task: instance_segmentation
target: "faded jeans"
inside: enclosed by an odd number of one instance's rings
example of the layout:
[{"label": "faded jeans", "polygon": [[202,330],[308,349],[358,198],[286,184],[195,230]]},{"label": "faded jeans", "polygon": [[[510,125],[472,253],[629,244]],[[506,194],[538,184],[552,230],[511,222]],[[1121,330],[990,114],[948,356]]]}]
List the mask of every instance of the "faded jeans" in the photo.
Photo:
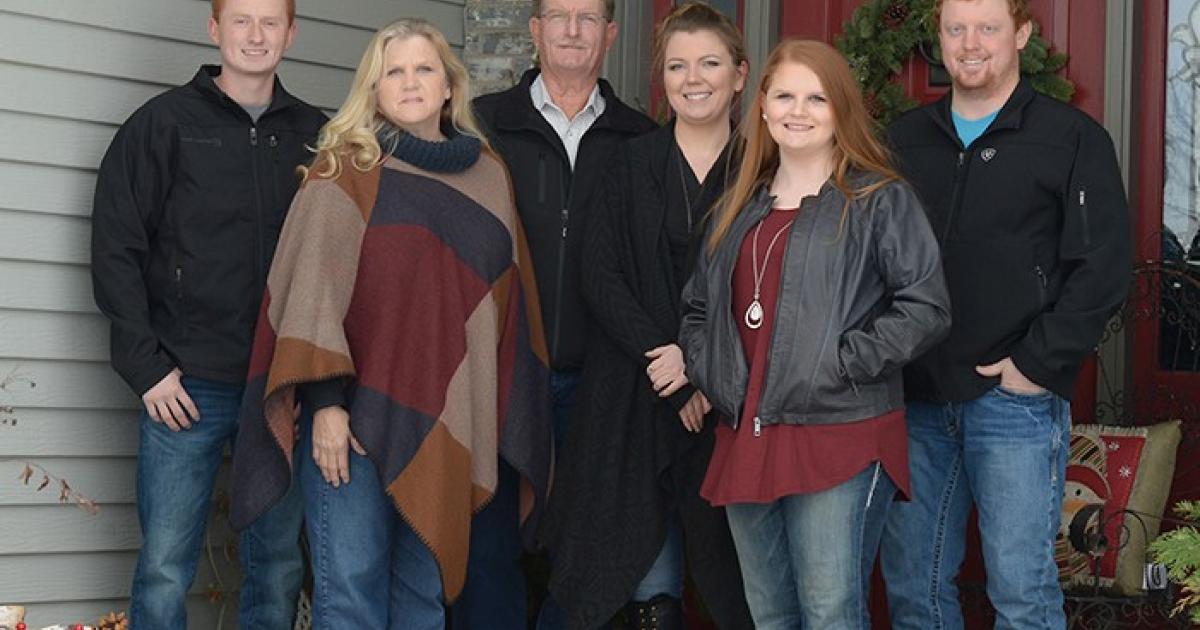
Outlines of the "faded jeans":
[{"label": "faded jeans", "polygon": [[440,571],[433,555],[395,508],[380,482],[374,464],[367,458],[349,449],[350,482],[335,488],[324,479],[312,456],[311,420],[306,413],[302,421],[300,446],[296,454],[305,504],[305,519],[313,572],[313,625],[315,629],[368,628],[383,630],[434,630],[446,627]]},{"label": "faded jeans", "polygon": [[1069,403],[1051,392],[1034,395],[1015,394],[996,387],[975,400],[950,404],[910,403],[907,408],[913,502],[896,504],[888,518],[881,551],[893,629],[958,630],[964,627],[955,580],[964,556],[966,527],[972,503],[977,507],[989,598],[996,611],[996,629],[1064,629],[1063,599],[1054,558],[1054,539],[1059,527],[1070,426]]},{"label": "faded jeans", "polygon": [[893,501],[895,486],[877,461],[849,480],[833,488],[817,493],[791,495],[766,504],[732,504],[725,507],[742,571],[747,601],[756,630],[797,630],[804,628],[827,630],[870,629],[867,604],[869,582],[884,521]]}]

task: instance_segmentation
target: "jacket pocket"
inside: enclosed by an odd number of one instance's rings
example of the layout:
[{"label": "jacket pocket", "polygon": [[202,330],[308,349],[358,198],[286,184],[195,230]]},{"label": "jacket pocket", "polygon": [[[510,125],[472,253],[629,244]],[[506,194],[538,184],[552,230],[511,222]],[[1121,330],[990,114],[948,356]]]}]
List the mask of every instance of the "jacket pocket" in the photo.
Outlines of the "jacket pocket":
[{"label": "jacket pocket", "polygon": [[842,343],[839,342],[835,354],[836,372],[839,378],[850,387],[857,398],[859,391],[857,382],[850,375],[845,366],[841,350]]},{"label": "jacket pocket", "polygon": [[1044,310],[1047,305],[1048,299],[1048,280],[1046,272],[1041,264],[1035,264],[1033,269],[1035,278],[1036,289],[1038,298],[1038,306],[1040,310]]},{"label": "jacket pocket", "polygon": [[178,340],[182,340],[186,333],[186,317],[187,309],[185,303],[184,278],[184,271],[181,265],[176,263],[172,271],[172,291],[174,300],[174,316],[173,329]]},{"label": "jacket pocket", "polygon": [[1090,221],[1088,212],[1087,197],[1087,190],[1085,185],[1079,184],[1076,188],[1073,201],[1076,204],[1080,219],[1081,237],[1082,244],[1086,248],[1090,247],[1091,240],[1090,227]]}]

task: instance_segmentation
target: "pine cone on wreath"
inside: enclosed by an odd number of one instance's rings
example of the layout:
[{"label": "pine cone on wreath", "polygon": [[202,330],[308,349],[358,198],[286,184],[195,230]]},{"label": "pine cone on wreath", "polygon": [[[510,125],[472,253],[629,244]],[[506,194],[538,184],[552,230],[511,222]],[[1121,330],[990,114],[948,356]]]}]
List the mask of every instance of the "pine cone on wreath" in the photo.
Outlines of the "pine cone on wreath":
[{"label": "pine cone on wreath", "polygon": [[909,6],[902,0],[895,0],[882,12],[882,19],[885,25],[891,30],[895,30],[905,23],[910,15],[911,11]]},{"label": "pine cone on wreath", "polygon": [[877,94],[872,91],[865,91],[863,94],[863,103],[868,113],[873,119],[878,120],[883,111],[883,107]]}]

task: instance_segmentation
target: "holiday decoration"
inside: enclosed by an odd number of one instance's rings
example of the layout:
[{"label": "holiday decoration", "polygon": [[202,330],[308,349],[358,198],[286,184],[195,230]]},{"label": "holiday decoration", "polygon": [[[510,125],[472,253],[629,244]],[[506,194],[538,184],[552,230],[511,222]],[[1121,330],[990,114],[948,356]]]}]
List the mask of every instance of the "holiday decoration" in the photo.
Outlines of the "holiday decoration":
[{"label": "holiday decoration", "polygon": [[[936,63],[941,63],[937,40],[937,27],[933,13],[934,0],[866,0],[853,13],[851,19],[843,25],[843,33],[836,40],[837,47],[848,59],[862,87],[866,104],[873,117],[882,125],[887,125],[902,113],[918,105],[891,79],[901,71],[906,61],[920,50]],[[1035,20],[1030,39],[1020,56],[1021,73],[1028,78],[1035,90],[1064,102],[1069,101],[1074,93],[1074,84],[1057,73],[1066,66],[1066,54],[1050,52],[1050,44],[1039,35],[1039,28]]]},{"label": "holiday decoration", "polygon": [[17,606],[0,606],[0,630],[15,630],[20,626],[24,626],[25,607]]},{"label": "holiday decoration", "polygon": [[1164,564],[1168,568],[1170,579],[1179,585],[1180,594],[1172,615],[1185,614],[1192,624],[1200,626],[1200,530],[1200,501],[1182,501],[1175,506],[1174,511],[1178,517],[1185,520],[1186,524],[1164,534],[1150,545],[1150,551],[1154,561]]},{"label": "holiday decoration", "polygon": [[[1104,549],[1098,542],[1103,529],[1103,508],[1113,492],[1108,481],[1107,448],[1102,438],[1096,435],[1073,433],[1070,439],[1070,447],[1066,471],[1060,530],[1055,543],[1055,557],[1059,567],[1060,579],[1069,582],[1079,575],[1085,580],[1092,570],[1093,553],[1102,553]],[[1092,545],[1093,549],[1078,550],[1072,546],[1070,528],[1078,523],[1084,527],[1084,534],[1097,543]]]},{"label": "holiday decoration", "polygon": [[[1076,425],[1072,426],[1060,530],[1056,545],[1056,558],[1064,588],[1091,588],[1097,585],[1119,595],[1136,595],[1142,593],[1147,543],[1156,536],[1175,470],[1176,450],[1181,439],[1180,422],[1174,421],[1143,427],[1120,427],[1101,425]],[[1071,544],[1072,525],[1082,529],[1076,540],[1086,542],[1084,551]]]}]

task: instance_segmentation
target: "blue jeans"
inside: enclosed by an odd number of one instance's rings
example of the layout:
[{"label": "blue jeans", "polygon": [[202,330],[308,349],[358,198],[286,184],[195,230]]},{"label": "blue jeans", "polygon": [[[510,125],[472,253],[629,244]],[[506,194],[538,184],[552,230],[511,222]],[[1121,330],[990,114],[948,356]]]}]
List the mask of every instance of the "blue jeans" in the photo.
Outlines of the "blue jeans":
[{"label": "blue jeans", "polygon": [[676,599],[682,599],[683,581],[683,544],[680,524],[673,520],[668,527],[667,534],[664,544],[650,569],[635,589],[633,600],[640,601],[648,601],[660,594],[666,594]]},{"label": "blue jeans", "polygon": [[1068,402],[1050,392],[1025,396],[996,388],[976,399],[956,404],[910,403],[907,408],[913,501],[894,506],[886,526],[882,546],[882,557],[893,629],[962,629],[963,622],[955,580],[965,554],[965,529],[973,502],[978,512],[989,599],[996,610],[996,629],[1064,629],[1063,599],[1054,558],[1054,543],[1060,519],[1070,422]]},{"label": "blue jeans", "polygon": [[[242,387],[184,376],[182,384],[199,409],[200,419],[189,429],[174,433],[142,412],[137,473],[138,514],[143,539],[132,586],[131,627],[149,630],[186,628],[185,597],[195,575],[211,506],[215,480],[226,447],[236,439]],[[241,535],[239,553],[243,568],[239,614],[240,628],[276,630],[292,628],[304,568],[299,542],[302,503],[295,483],[282,500]]]},{"label": "blue jeans", "polygon": [[791,495],[767,504],[731,504],[725,508],[742,571],[747,601],[756,630],[796,630],[803,628],[827,630],[870,629],[867,601],[870,576],[887,511],[893,502],[895,487],[879,463],[874,463],[851,479],[833,488],[817,493]]},{"label": "blue jeans", "polygon": [[350,481],[335,488],[324,480],[312,457],[311,415],[305,414],[301,422],[301,441],[297,454],[314,581],[312,618],[314,629],[368,628],[381,630],[414,629],[440,629],[446,626],[440,570],[431,552],[401,517],[380,482],[374,465],[369,459],[349,450]]}]

